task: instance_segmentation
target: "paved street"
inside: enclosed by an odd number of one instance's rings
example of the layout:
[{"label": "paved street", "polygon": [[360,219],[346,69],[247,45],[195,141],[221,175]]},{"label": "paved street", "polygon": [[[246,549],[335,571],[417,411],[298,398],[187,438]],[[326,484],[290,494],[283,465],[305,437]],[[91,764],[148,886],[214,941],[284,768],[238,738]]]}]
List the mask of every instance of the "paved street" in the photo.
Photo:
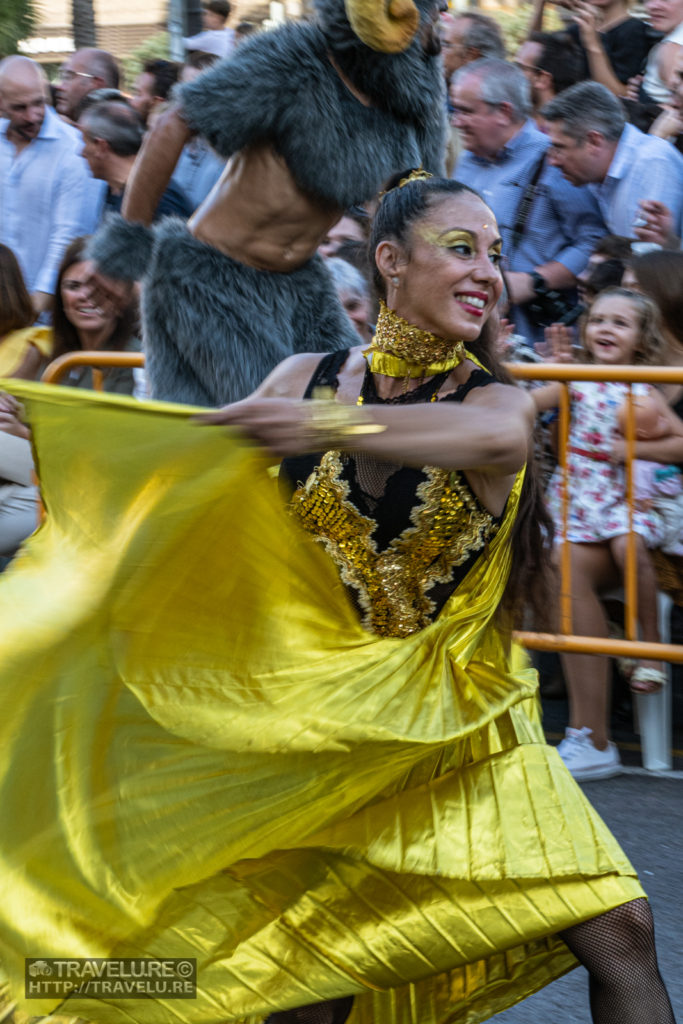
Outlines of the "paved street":
[{"label": "paved street", "polygon": [[[644,774],[638,769],[627,769],[628,773],[614,779],[584,784],[583,790],[619,840],[637,870],[654,909],[660,967],[671,997],[677,1022],[683,1023],[683,772],[678,771],[670,778]],[[587,989],[587,975],[583,969],[577,969],[524,1002],[493,1018],[496,1024],[588,1024],[590,1020]]]}]

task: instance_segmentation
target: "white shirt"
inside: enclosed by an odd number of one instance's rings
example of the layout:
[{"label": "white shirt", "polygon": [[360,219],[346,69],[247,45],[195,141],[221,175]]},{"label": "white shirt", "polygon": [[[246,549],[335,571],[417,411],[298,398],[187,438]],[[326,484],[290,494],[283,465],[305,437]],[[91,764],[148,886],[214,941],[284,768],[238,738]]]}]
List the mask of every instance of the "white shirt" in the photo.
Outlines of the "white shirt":
[{"label": "white shirt", "polygon": [[0,118],[0,240],[13,250],[19,262],[29,292],[39,291],[51,294],[54,289],[59,264],[66,246],[76,237],[93,231],[99,219],[105,183],[93,180],[86,162],[80,155],[83,140],[78,130],[64,123],[50,107],[46,107],[40,134],[19,152],[7,136],[9,121]]},{"label": "white shirt", "polygon": [[638,200],[657,200],[671,209],[678,234],[683,220],[683,157],[672,144],[660,138],[644,134],[630,124],[626,124],[603,182],[587,186],[597,199],[603,217],[611,233],[634,238],[634,222],[638,216]]},{"label": "white shirt", "polygon": [[201,51],[214,54],[221,58],[226,56],[234,49],[234,31],[227,28],[218,30],[205,30],[193,36],[183,38],[183,43],[188,51]]},{"label": "white shirt", "polygon": [[683,22],[682,22],[649,51],[642,87],[653,101],[660,104],[667,103],[671,97],[671,91],[666,83],[662,81],[659,71],[659,59],[663,45],[667,43],[674,43],[678,45],[683,45]]}]

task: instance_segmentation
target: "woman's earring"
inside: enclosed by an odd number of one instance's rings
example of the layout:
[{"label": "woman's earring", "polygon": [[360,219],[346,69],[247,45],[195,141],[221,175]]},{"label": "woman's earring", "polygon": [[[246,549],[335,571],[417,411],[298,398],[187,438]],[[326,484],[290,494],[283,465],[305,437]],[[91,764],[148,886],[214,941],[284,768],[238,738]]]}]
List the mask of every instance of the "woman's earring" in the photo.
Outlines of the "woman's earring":
[{"label": "woman's earring", "polygon": [[399,284],[399,278],[398,276],[394,276],[391,278],[391,282],[394,287],[397,287]]}]

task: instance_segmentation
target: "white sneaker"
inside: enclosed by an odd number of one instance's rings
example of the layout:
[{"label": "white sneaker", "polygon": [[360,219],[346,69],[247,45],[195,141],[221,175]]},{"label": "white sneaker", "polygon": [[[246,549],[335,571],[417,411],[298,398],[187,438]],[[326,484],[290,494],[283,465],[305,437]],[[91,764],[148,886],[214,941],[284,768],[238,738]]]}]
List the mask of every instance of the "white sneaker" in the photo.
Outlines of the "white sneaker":
[{"label": "white sneaker", "polygon": [[567,727],[564,738],[557,748],[559,754],[573,778],[579,781],[585,781],[613,777],[621,772],[621,762],[619,753],[615,744],[610,741],[604,750],[597,749],[591,738],[592,730],[586,726],[579,730]]}]

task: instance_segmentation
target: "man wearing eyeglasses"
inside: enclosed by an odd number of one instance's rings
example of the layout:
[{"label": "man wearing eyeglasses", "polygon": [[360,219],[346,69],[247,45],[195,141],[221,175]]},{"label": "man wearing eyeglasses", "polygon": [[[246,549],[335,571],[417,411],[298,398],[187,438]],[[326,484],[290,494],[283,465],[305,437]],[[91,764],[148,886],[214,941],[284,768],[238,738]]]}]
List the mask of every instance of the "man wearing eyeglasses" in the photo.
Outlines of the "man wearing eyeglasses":
[{"label": "man wearing eyeglasses", "polygon": [[582,80],[582,56],[579,47],[570,35],[565,32],[547,33],[543,32],[534,32],[522,43],[517,52],[514,63],[524,74],[529,84],[535,120],[540,121],[540,110],[562,91]]},{"label": "man wearing eyeglasses", "polygon": [[454,177],[479,192],[494,211],[503,240],[507,264],[506,283],[516,330],[534,344],[543,342],[543,329],[571,312],[577,275],[584,269],[596,241],[607,232],[597,202],[587,189],[571,186],[545,156],[551,142],[530,119],[531,105],[528,84],[521,70],[503,61],[489,59],[468,64],[457,73],[451,87],[454,121],[461,134],[465,150],[456,164]]},{"label": "man wearing eyeglasses", "polygon": [[117,89],[119,84],[119,69],[115,59],[108,51],[87,48],[76,51],[62,66],[56,84],[56,109],[61,116],[75,124],[82,112],[84,99],[89,93],[102,88],[110,88]]}]

